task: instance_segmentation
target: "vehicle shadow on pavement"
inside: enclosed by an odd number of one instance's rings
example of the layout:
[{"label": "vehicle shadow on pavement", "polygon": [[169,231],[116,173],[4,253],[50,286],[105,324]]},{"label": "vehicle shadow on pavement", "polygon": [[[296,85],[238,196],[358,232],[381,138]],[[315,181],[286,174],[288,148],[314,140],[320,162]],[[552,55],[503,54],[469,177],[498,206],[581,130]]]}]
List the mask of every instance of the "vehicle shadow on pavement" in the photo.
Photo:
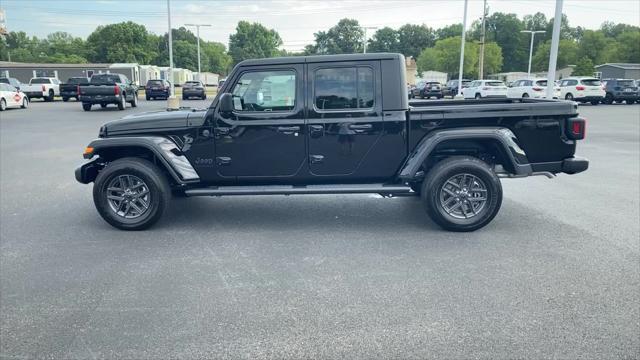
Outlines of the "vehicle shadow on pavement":
[{"label": "vehicle shadow on pavement", "polygon": [[174,198],[171,205],[158,224],[154,228],[187,228],[197,230],[221,228],[227,230],[235,228],[240,232],[244,229],[272,231],[304,230],[315,231],[333,231],[337,230],[360,231],[405,231],[411,229],[423,231],[428,230],[440,231],[439,227],[429,219],[421,203],[417,198],[409,197],[386,199],[371,195],[333,195],[331,196],[270,196],[248,197],[206,198]]}]

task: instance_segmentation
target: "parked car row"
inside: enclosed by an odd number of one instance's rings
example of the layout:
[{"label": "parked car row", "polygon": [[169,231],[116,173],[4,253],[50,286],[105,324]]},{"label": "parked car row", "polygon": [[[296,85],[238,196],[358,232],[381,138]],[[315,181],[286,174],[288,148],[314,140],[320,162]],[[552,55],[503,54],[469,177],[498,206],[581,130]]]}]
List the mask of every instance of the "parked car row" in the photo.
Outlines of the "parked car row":
[{"label": "parked car row", "polygon": [[[553,98],[568,100],[596,105],[601,103],[608,104],[625,102],[629,105],[640,101],[640,80],[626,79],[606,79],[602,80],[592,77],[570,77],[554,82]],[[461,92],[464,99],[499,98],[532,98],[537,99],[546,98],[547,88],[547,79],[543,78],[518,79],[507,86],[504,82],[497,80],[471,80],[463,79]],[[432,97],[439,99],[449,96],[454,99],[458,92],[458,80],[450,80],[443,86],[438,82],[420,82],[416,87],[408,85],[408,95],[410,99],[415,98],[428,99]]]},{"label": "parked car row", "polygon": [[[99,105],[104,108],[111,104],[117,105],[120,110],[125,110],[127,102],[133,107],[137,106],[139,88],[124,75],[115,73],[94,74],[91,78],[81,77],[70,77],[66,83],[61,83],[58,79],[49,77],[36,77],[31,79],[29,84],[25,84],[14,78],[6,77],[0,77],[1,92],[0,111],[12,107],[19,107],[26,108],[32,98],[42,98],[46,101],[53,101],[54,97],[59,96],[65,103],[72,98],[82,103],[84,111],[90,111],[93,105]],[[149,80],[146,85],[145,100],[168,99],[170,95],[171,83],[165,80]],[[201,81],[187,81],[182,87],[182,96],[184,100],[194,98],[207,99],[206,89]]]}]

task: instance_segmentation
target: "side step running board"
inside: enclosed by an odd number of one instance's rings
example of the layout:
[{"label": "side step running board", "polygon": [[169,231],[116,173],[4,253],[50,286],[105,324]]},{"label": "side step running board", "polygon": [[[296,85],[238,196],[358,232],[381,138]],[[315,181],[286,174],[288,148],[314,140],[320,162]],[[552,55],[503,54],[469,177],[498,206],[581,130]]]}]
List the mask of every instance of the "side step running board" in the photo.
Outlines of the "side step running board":
[{"label": "side step running board", "polygon": [[286,186],[279,185],[265,186],[224,186],[184,190],[187,196],[206,196],[239,195],[283,195],[306,194],[348,194],[371,193],[377,193],[385,195],[409,195],[413,194],[410,186],[400,185],[370,184],[344,184],[340,185],[326,185]]}]

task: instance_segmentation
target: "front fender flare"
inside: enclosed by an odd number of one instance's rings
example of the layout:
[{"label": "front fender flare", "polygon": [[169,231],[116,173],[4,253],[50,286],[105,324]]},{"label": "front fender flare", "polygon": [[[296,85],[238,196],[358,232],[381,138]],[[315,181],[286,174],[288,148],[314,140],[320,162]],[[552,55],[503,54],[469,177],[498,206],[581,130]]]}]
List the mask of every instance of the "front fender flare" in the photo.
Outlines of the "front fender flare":
[{"label": "front fender flare", "polygon": [[439,130],[432,132],[424,137],[407,159],[400,170],[398,177],[405,181],[412,181],[423,164],[428,158],[437,145],[445,141],[462,139],[481,140],[493,140],[498,142],[507,156],[507,160],[515,171],[515,175],[524,176],[529,175],[533,172],[525,153],[516,142],[516,137],[510,129],[498,127],[480,127],[478,128],[452,129]]},{"label": "front fender flare", "polygon": [[200,181],[199,176],[187,158],[182,153],[177,145],[172,141],[164,137],[158,136],[139,136],[135,137],[126,137],[102,138],[94,140],[87,146],[94,149],[93,151],[84,155],[85,159],[90,159],[95,156],[110,150],[126,147],[137,147],[146,149],[152,152],[178,184],[182,184],[196,182]]}]

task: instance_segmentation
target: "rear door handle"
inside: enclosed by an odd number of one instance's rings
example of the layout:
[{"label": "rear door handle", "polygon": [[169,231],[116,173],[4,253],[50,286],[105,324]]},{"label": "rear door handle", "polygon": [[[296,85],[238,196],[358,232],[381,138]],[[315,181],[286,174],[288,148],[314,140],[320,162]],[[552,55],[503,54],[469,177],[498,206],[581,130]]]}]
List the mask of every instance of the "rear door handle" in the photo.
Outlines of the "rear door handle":
[{"label": "rear door handle", "polygon": [[293,134],[298,131],[300,131],[300,127],[298,126],[281,126],[277,128],[277,131],[281,133],[286,134],[288,135]]},{"label": "rear door handle", "polygon": [[352,124],[348,126],[350,127],[348,128],[356,130],[362,130],[371,129],[372,127],[372,125],[370,124]]}]

